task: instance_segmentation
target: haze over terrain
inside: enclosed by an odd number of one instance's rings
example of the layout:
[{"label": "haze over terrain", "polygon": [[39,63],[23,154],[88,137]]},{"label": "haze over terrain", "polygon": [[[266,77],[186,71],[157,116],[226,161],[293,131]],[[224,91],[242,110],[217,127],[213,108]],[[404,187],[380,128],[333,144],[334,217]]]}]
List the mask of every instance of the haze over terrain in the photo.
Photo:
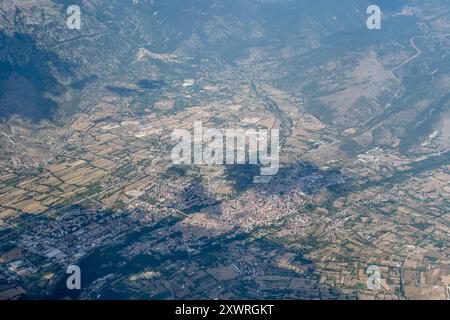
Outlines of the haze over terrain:
[{"label": "haze over terrain", "polygon": [[[450,0],[339,0],[194,0],[188,1],[166,0],[0,0],[0,298],[168,299],[449,299],[449,243],[450,145]],[[195,122],[220,130],[231,128],[280,130],[280,170],[265,183],[258,183],[259,165],[176,165],[171,160],[174,130],[193,128]],[[83,275],[81,291],[66,289],[66,267],[79,264]],[[383,12],[381,30],[367,29],[368,6],[376,4]],[[67,6],[78,5],[81,10],[81,30],[67,28]],[[376,266],[381,274],[377,289],[368,287],[368,266]]]}]

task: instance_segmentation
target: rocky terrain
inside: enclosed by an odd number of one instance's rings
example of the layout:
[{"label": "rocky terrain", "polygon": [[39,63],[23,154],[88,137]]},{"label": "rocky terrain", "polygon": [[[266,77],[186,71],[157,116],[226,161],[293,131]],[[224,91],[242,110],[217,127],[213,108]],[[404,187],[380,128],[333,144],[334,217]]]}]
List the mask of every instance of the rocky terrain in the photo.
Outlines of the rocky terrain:
[{"label": "rocky terrain", "polygon": [[[0,0],[0,298],[143,298],[234,299],[238,298],[331,299],[449,299],[449,191],[450,5],[447,0],[376,1],[383,10],[382,30],[367,30],[367,8],[371,1],[292,0],[160,0]],[[281,129],[280,171],[266,183],[254,183],[259,167],[219,165],[205,166],[174,165],[171,161],[171,133],[177,129],[191,129],[196,120],[211,128]],[[65,266],[77,263],[88,273],[83,292],[68,292],[65,287]],[[367,268],[373,264],[379,267],[383,278],[379,290],[366,288]],[[81,30],[71,29],[66,26],[68,5],[81,6]]]}]

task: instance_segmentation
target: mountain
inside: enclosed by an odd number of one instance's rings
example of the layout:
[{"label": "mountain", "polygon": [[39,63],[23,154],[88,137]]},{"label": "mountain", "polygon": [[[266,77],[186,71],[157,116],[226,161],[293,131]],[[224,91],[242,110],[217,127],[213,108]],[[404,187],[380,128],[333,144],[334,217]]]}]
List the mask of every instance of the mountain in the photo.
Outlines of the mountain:
[{"label": "mountain", "polygon": [[[0,253],[0,298],[66,299],[373,299],[448,298],[448,222],[450,126],[450,0],[439,0],[85,0],[0,0]],[[221,162],[218,154],[223,148],[205,148],[229,129],[236,129],[236,141],[258,141],[258,146],[265,145],[263,135],[270,130],[270,166],[277,172],[270,176],[260,176],[264,164]],[[175,162],[177,131],[188,141],[200,122],[205,130],[213,128],[216,136],[186,143],[183,155],[194,145],[194,164]],[[68,290],[66,267],[75,263],[82,269],[82,290]],[[367,28],[368,6],[377,4],[383,12],[380,31]],[[68,8],[74,4],[81,8],[80,30],[67,26]],[[208,151],[213,151],[219,163],[202,163]],[[373,290],[368,281],[379,273],[381,288]],[[236,146],[231,155],[246,147]]]}]

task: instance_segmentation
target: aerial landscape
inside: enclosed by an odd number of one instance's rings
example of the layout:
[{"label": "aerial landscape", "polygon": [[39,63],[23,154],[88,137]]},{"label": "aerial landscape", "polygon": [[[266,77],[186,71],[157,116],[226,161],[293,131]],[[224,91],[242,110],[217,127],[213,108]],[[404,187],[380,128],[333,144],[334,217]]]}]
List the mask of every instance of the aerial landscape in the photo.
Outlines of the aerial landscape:
[{"label": "aerial landscape", "polygon": [[450,300],[450,10],[450,0],[189,0],[0,0],[0,300],[445,300]]}]

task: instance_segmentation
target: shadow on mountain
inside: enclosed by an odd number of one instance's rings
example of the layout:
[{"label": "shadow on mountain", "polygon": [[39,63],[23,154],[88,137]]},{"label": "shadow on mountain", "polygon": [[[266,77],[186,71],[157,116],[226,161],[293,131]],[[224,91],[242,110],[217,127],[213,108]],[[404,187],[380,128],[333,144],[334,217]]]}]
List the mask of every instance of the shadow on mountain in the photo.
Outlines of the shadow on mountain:
[{"label": "shadow on mountain", "polygon": [[202,182],[198,180],[194,180],[179,194],[177,202],[174,206],[186,214],[191,214],[200,211],[201,209],[216,206],[221,202],[213,196],[205,187]]},{"label": "shadow on mountain", "polygon": [[232,182],[236,192],[243,192],[252,188],[256,188],[267,193],[283,193],[289,191],[290,188],[297,188],[300,180],[302,191],[306,194],[312,194],[321,189],[330,186],[341,183],[345,180],[342,175],[338,170],[331,169],[326,171],[321,170],[311,163],[302,162],[295,164],[280,168],[279,172],[273,177],[269,177],[270,181],[267,183],[254,183],[255,179],[260,173],[260,167],[257,165],[232,165],[226,167],[226,179]]},{"label": "shadow on mountain", "polygon": [[257,165],[244,164],[246,165],[227,165],[225,169],[225,179],[232,182],[234,189],[238,192],[242,192],[250,188],[253,184],[254,178],[260,174],[260,167]]},{"label": "shadow on mountain", "polygon": [[69,65],[61,60],[57,55],[42,50],[37,47],[34,39],[26,35],[20,34],[16,34],[10,37],[0,32],[0,117],[8,119],[13,115],[18,115],[34,122],[38,122],[44,119],[51,119],[58,106],[57,102],[57,98],[64,94],[65,88],[54,76],[54,70],[65,76],[69,76],[70,72]]},{"label": "shadow on mountain", "polygon": [[166,84],[165,81],[161,80],[150,80],[144,79],[146,80],[141,80],[137,82],[137,84],[140,88],[145,89],[161,89]]}]

